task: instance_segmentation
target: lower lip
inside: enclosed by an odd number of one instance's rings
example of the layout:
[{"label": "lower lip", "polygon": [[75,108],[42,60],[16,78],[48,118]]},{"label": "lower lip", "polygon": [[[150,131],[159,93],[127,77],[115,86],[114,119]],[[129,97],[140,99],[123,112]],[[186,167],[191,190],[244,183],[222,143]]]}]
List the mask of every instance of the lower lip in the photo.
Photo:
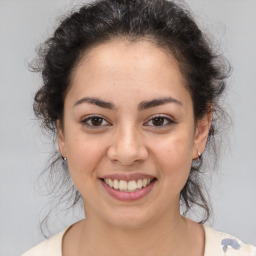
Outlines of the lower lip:
[{"label": "lower lip", "polygon": [[150,193],[151,190],[156,182],[156,180],[152,181],[149,185],[141,189],[134,192],[122,192],[118,190],[116,190],[107,185],[103,180],[100,180],[103,186],[110,195],[116,199],[123,201],[130,201],[137,200],[145,196]]}]

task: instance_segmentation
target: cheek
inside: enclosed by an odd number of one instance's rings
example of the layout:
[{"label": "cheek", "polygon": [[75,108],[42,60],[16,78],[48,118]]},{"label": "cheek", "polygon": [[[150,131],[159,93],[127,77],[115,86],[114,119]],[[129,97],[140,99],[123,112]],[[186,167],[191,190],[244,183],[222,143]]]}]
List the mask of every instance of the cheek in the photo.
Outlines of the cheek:
[{"label": "cheek", "polygon": [[161,166],[160,166],[162,181],[163,191],[165,191],[168,196],[166,200],[170,200],[170,198],[174,198],[179,201],[180,194],[188,179],[191,167],[192,160],[190,160],[191,152],[188,148],[188,144],[187,144],[182,140],[176,139],[172,141],[171,146],[165,145],[163,149],[164,153],[160,155],[161,159]]},{"label": "cheek", "polygon": [[175,180],[179,180],[179,178],[182,180],[186,180],[189,174],[191,166],[192,161],[193,147],[193,142],[189,132],[186,132],[182,134],[174,134],[163,140],[158,144],[158,150],[154,152],[156,152],[156,157],[161,166],[160,167],[164,176],[171,176],[173,179],[175,175]]},{"label": "cheek", "polygon": [[104,155],[104,150],[101,144],[94,140],[93,141],[88,137],[76,135],[70,136],[71,140],[67,140],[66,148],[68,157],[68,163],[71,177],[75,185],[78,189],[82,187],[85,183],[90,186],[91,178],[96,178],[96,167],[101,161]]}]

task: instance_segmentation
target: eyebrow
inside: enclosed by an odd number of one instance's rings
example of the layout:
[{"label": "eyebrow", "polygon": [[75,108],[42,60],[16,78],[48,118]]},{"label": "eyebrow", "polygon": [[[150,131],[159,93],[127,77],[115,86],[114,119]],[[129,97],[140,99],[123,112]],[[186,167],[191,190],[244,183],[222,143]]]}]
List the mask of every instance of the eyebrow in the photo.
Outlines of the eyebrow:
[{"label": "eyebrow", "polygon": [[87,103],[99,106],[100,107],[110,109],[115,109],[115,107],[113,103],[107,102],[97,98],[85,97],[81,99],[76,102],[73,107],[74,107],[83,103]]},{"label": "eyebrow", "polygon": [[[165,97],[167,98],[152,99],[154,100],[146,101],[141,101],[143,102],[139,103],[138,108],[140,110],[145,110],[154,107],[162,105],[169,103],[174,103],[180,105],[182,105],[182,103],[178,100],[171,97]],[[76,102],[73,107],[74,107],[83,103],[87,103],[99,106],[100,107],[110,109],[116,109],[115,105],[113,103],[104,101],[100,99],[97,98],[85,97]]]},{"label": "eyebrow", "polygon": [[139,110],[143,110],[158,106],[169,103],[174,103],[182,106],[182,103],[178,100],[171,97],[168,97],[164,98],[155,99],[148,101],[144,101],[139,104],[138,108]]}]

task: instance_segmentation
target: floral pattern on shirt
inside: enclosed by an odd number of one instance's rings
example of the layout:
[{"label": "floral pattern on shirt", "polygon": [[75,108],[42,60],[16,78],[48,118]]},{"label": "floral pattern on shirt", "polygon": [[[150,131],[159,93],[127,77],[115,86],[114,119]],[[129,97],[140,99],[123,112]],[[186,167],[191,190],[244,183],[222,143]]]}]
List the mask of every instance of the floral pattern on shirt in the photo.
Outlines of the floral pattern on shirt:
[{"label": "floral pattern on shirt", "polygon": [[228,248],[228,246],[232,247],[233,249],[238,250],[240,249],[240,246],[237,240],[236,239],[227,238],[223,239],[222,238],[221,245],[224,247],[222,248],[224,252],[226,252]]}]

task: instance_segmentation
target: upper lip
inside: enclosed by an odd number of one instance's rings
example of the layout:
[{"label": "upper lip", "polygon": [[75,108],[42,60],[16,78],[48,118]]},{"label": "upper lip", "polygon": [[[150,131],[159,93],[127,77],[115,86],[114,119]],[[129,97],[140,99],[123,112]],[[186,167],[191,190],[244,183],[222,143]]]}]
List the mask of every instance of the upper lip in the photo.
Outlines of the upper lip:
[{"label": "upper lip", "polygon": [[116,174],[111,174],[105,175],[99,178],[105,179],[118,180],[123,180],[128,181],[142,179],[152,179],[157,178],[153,176],[148,174],[138,173],[123,174],[121,173],[114,173]]}]

